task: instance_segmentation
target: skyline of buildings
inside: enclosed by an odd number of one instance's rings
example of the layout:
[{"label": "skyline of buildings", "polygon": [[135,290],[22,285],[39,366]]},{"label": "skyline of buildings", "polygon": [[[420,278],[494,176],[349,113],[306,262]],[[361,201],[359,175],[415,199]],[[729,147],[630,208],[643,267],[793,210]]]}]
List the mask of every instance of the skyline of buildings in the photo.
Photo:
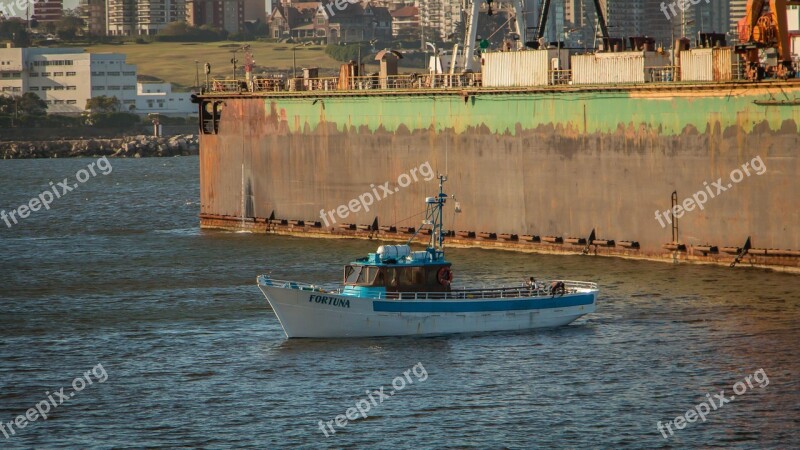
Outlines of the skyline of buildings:
[{"label": "skyline of buildings", "polygon": [[[269,11],[270,6],[292,5],[301,10],[316,2],[285,0],[280,2],[269,0],[79,0],[79,13],[86,23],[86,29],[90,34],[117,36],[153,36],[171,22],[184,21],[193,26],[208,25],[234,33],[243,31],[245,23],[259,21],[266,22],[275,10]],[[694,40],[700,32],[727,33],[729,43],[736,41],[737,21],[744,15],[747,0],[712,0],[687,5],[683,10],[676,6],[678,0],[659,2],[644,0],[599,0],[612,37],[648,36],[655,40],[658,47],[670,48],[673,39],[684,35]],[[374,0],[369,3],[375,6],[388,8],[390,13],[405,7],[415,7],[418,17],[403,17],[405,35],[414,35],[409,26],[416,24],[427,39],[434,37],[444,40],[452,40],[460,22],[467,20],[465,11],[468,7],[467,0]],[[593,0],[560,0],[551,3],[545,35],[547,42],[563,41],[569,46],[591,48],[596,45],[599,29]],[[54,22],[63,15],[64,0],[42,0],[32,5],[32,10],[26,12],[41,23]],[[523,0],[529,40],[538,25],[542,0]],[[496,0],[493,5],[496,12],[514,14],[513,9],[507,0]],[[315,33],[305,33],[303,37],[317,37]],[[485,15],[486,4],[480,6]],[[513,27],[505,25],[509,32]],[[275,36],[271,29],[268,35]]]}]

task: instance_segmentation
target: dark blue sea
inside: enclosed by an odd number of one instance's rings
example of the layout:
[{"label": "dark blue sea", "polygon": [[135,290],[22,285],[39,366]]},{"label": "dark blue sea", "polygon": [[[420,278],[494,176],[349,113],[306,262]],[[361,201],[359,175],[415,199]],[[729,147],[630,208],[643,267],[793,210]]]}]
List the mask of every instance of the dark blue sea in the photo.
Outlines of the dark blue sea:
[{"label": "dark blue sea", "polygon": [[[597,281],[601,287],[597,312],[558,330],[417,338],[288,340],[255,283],[256,275],[269,271],[278,278],[318,282],[338,281],[342,263],[375,250],[377,241],[310,239],[200,230],[197,157],[108,160],[113,170],[76,181],[76,175],[96,159],[0,160],[0,210],[11,211],[66,179],[78,186],[27,217],[0,228],[0,448],[237,448],[498,449],[569,448],[800,448],[800,277],[756,269],[684,265],[584,256],[550,256],[499,251],[454,249],[449,252],[459,278],[511,284],[531,276]],[[326,437],[318,423],[333,420],[377,389],[387,388],[412,367],[409,384]],[[722,391],[728,401],[714,409],[707,403]],[[657,423],[671,423],[671,432],[659,431]],[[696,415],[697,410],[710,409],[702,422]]]}]

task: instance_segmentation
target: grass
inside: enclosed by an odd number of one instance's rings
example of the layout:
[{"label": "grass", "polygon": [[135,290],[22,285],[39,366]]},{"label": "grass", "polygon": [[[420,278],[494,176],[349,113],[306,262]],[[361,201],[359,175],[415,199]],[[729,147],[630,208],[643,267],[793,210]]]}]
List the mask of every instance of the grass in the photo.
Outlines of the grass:
[{"label": "grass", "polygon": [[[93,53],[124,53],[128,63],[137,65],[138,74],[152,76],[173,83],[176,89],[189,90],[195,83],[195,60],[199,60],[200,80],[201,84],[205,78],[203,66],[208,61],[212,67],[211,78],[230,78],[232,73],[231,50],[240,48],[243,43],[237,42],[186,43],[164,43],[156,42],[147,44],[128,43],[121,45],[95,45],[86,47],[87,51]],[[265,71],[269,74],[282,70],[291,72],[293,63],[292,44],[256,42],[250,43],[257,68],[255,73],[259,74]],[[316,67],[337,71],[341,63],[327,56],[322,46],[307,46],[296,49],[297,67],[299,73],[302,67]],[[237,74],[242,77],[243,54],[240,50],[236,55],[237,61]]]}]

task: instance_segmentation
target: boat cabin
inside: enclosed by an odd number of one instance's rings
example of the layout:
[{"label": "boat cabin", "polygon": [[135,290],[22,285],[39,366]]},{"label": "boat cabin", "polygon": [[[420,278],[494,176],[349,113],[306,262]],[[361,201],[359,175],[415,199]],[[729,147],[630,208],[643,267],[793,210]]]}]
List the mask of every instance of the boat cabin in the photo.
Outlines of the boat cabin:
[{"label": "boat cabin", "polygon": [[373,294],[377,292],[449,292],[452,279],[451,263],[444,260],[443,252],[429,248],[425,251],[411,252],[409,245],[393,245],[391,246],[381,246],[376,253],[370,253],[368,257],[360,259],[344,267],[344,277],[345,293],[356,295]]}]

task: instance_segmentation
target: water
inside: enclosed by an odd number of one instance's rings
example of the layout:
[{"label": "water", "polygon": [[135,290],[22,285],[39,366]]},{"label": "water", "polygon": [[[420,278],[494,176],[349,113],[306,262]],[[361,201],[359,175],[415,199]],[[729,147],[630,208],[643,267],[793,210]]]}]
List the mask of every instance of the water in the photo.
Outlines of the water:
[{"label": "water", "polygon": [[[271,448],[663,448],[700,446],[798,448],[800,421],[800,277],[757,270],[668,264],[582,256],[547,256],[483,250],[450,250],[457,277],[512,284],[533,275],[598,281],[602,288],[598,312],[558,330],[445,337],[288,341],[255,284],[256,275],[271,270],[275,277],[317,282],[338,280],[343,262],[377,248],[378,242],[306,239],[198,230],[198,159],[188,158],[112,160],[113,171],[105,176],[99,174],[10,229],[0,222],[0,418],[5,425],[63,387],[75,395],[7,438],[0,432],[0,448],[140,448],[144,447]],[[0,209],[10,210],[91,163],[92,159],[0,161]],[[331,421],[373,390],[386,386],[418,363],[428,375],[387,399],[328,438],[318,429],[318,421]],[[733,384],[763,368],[770,382],[764,389],[756,383],[731,402],[664,439],[655,424],[675,419],[722,389],[729,398]],[[91,385],[74,393],[72,381],[95,367]]]}]

